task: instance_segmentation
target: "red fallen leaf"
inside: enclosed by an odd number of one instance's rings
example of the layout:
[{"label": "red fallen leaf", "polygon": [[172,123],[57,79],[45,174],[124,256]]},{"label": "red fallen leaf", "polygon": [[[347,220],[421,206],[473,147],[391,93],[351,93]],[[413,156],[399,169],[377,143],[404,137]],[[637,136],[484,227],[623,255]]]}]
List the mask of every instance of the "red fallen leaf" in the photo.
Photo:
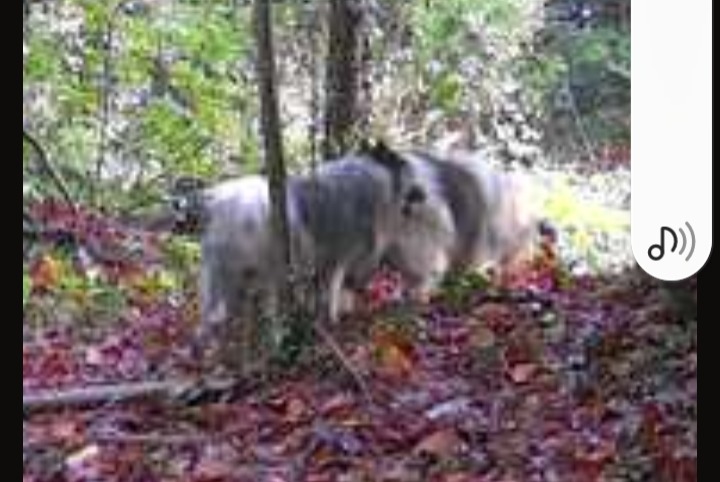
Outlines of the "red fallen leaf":
[{"label": "red fallen leaf", "polygon": [[49,290],[57,286],[64,272],[64,270],[61,262],[53,257],[46,254],[40,258],[36,264],[31,269],[31,277],[33,281],[33,288],[39,290],[44,291]]},{"label": "red fallen leaf", "polygon": [[441,459],[445,459],[457,454],[463,449],[464,444],[455,429],[450,428],[435,432],[426,437],[417,444],[412,452],[417,455],[429,455]]},{"label": "red fallen leaf", "polygon": [[485,326],[478,326],[472,328],[470,339],[470,345],[475,348],[481,349],[485,349],[493,347],[497,343],[497,338],[494,331],[490,329]]},{"label": "red fallen leaf", "polygon": [[575,480],[579,482],[596,482],[601,480],[602,473],[607,465],[605,461],[581,460],[575,462]]},{"label": "red fallen leaf", "polygon": [[480,478],[476,475],[468,473],[464,473],[456,472],[458,473],[447,474],[442,476],[437,482],[483,482],[490,479],[483,478],[485,477]]},{"label": "red fallen leaf", "polygon": [[408,376],[414,370],[417,358],[413,344],[409,338],[396,331],[384,329],[379,329],[374,332],[372,336],[372,341],[374,350],[376,357],[377,369],[380,374],[393,378],[400,378]]},{"label": "red fallen leaf", "polygon": [[203,406],[200,412],[202,416],[202,426],[207,430],[211,432],[216,432],[241,433],[262,422],[262,415],[256,410],[249,406],[236,404],[232,405],[218,402]]},{"label": "red fallen leaf", "polygon": [[413,371],[414,365],[410,357],[404,352],[396,346],[388,346],[382,350],[379,359],[379,372],[383,375],[392,378],[402,378],[408,375]]},{"label": "red fallen leaf", "polygon": [[194,468],[192,480],[197,481],[210,482],[230,480],[234,480],[234,476],[237,463],[235,450],[227,446],[210,446],[205,449]]},{"label": "red fallen leaf", "polygon": [[509,367],[514,367],[517,365],[532,363],[537,357],[538,350],[536,341],[530,335],[532,329],[528,328],[524,330],[516,330],[508,337],[507,345],[503,351],[503,357]]},{"label": "red fallen leaf", "polygon": [[284,417],[287,422],[293,423],[297,423],[303,420],[311,413],[311,409],[305,401],[298,397],[292,397],[286,404]]},{"label": "red fallen leaf", "polygon": [[50,386],[68,382],[75,379],[79,374],[80,363],[77,354],[73,352],[71,348],[59,344],[55,347],[52,343],[40,350],[30,350],[27,355],[23,353],[23,382],[29,381],[38,386]]},{"label": "red fallen leaf", "polygon": [[281,477],[278,475],[269,475],[265,480],[268,482],[288,482],[287,479],[285,479]]},{"label": "red fallen leaf", "polygon": [[88,478],[75,479],[79,481],[94,480],[148,480],[149,476],[149,463],[147,450],[141,445],[128,445],[121,447],[114,447],[110,445],[101,446],[102,450],[98,458],[94,460],[90,468],[94,470],[96,468],[102,471],[99,476]]},{"label": "red fallen leaf", "polygon": [[594,481],[599,479],[606,468],[615,458],[617,454],[616,448],[613,443],[608,441],[603,443],[589,451],[576,451],[574,458],[574,465],[576,470],[584,477],[583,480]]},{"label": "red fallen leaf", "polygon": [[80,420],[72,419],[67,419],[52,424],[48,429],[48,435],[53,439],[62,441],[66,443],[73,444],[81,442],[85,436],[85,426]]},{"label": "red fallen leaf", "polygon": [[198,463],[193,480],[205,482],[218,482],[226,480],[232,480],[234,469],[232,464],[223,461],[203,459]]},{"label": "red fallen leaf", "polygon": [[685,456],[680,457],[668,457],[664,458],[661,464],[661,472],[665,475],[666,479],[679,482],[697,482],[697,460],[695,457]]},{"label": "red fallen leaf", "polygon": [[496,303],[484,303],[472,311],[472,317],[483,323],[497,335],[501,335],[510,331],[516,325],[516,314],[508,304]]},{"label": "red fallen leaf", "polygon": [[403,284],[400,275],[396,273],[387,271],[382,271],[373,277],[369,283],[365,291],[365,297],[370,310],[375,310],[391,302],[402,298]]},{"label": "red fallen leaf", "polygon": [[351,414],[355,407],[355,402],[353,398],[347,394],[341,393],[331,398],[323,404],[319,411],[325,417],[343,417]]},{"label": "red fallen leaf", "polygon": [[665,422],[665,418],[660,408],[654,404],[647,404],[643,407],[642,420],[639,436],[643,444],[652,452],[658,453],[665,449],[664,444],[662,440],[661,433],[662,428]]},{"label": "red fallen leaf", "polygon": [[524,384],[530,381],[538,371],[539,367],[535,364],[531,363],[521,363],[511,367],[509,371],[509,375],[512,381],[517,384]]},{"label": "red fallen leaf", "polygon": [[611,441],[605,441],[587,451],[580,449],[575,449],[573,457],[573,467],[577,477],[582,481],[594,482],[600,480],[608,465],[614,461],[617,455],[617,450],[615,444]]},{"label": "red fallen leaf", "polygon": [[546,235],[541,240],[538,249],[531,255],[504,270],[497,281],[498,285],[508,289],[526,289],[531,288],[543,291],[552,291],[558,284],[558,275],[561,265],[557,251],[556,239],[551,235]]},{"label": "red fallen leaf", "polygon": [[95,445],[89,445],[69,455],[65,460],[65,464],[72,478],[83,480],[97,478],[100,476],[101,462],[101,451],[99,446]]},{"label": "red fallen leaf", "polygon": [[299,386],[297,387],[292,387],[288,390],[284,389],[274,394],[265,400],[265,405],[273,411],[283,422],[293,425],[304,421],[313,415],[314,411],[309,394]]}]

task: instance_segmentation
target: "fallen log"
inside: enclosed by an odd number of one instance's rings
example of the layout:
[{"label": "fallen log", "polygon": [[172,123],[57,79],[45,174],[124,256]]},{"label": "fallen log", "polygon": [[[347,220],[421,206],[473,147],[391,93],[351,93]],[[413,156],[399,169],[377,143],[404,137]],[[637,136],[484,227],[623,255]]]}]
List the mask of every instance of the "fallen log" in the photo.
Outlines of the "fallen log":
[{"label": "fallen log", "polygon": [[24,417],[32,414],[70,409],[76,409],[89,408],[94,406],[142,401],[151,401],[187,403],[200,397],[197,393],[227,393],[233,391],[238,385],[236,381],[227,379],[206,380],[198,379],[172,380],[144,382],[135,382],[77,388],[40,391],[32,394],[23,394],[23,411]]}]

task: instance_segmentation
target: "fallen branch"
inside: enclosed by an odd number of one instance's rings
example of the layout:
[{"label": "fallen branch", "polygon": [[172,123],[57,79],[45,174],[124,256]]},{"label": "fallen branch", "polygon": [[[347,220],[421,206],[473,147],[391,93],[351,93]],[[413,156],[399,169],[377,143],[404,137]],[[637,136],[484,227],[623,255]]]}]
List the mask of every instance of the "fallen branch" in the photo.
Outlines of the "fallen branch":
[{"label": "fallen branch", "polygon": [[330,349],[343,367],[351,376],[361,393],[370,404],[373,405],[374,401],[372,394],[363,376],[353,365],[344,353],[334,338],[320,322],[315,322],[313,326],[317,334],[319,334],[325,343]]},{"label": "fallen branch", "polygon": [[199,387],[209,391],[227,391],[232,389],[238,384],[234,381],[228,380],[218,380],[184,379],[178,380],[128,383],[61,390],[50,390],[28,395],[23,394],[23,412],[24,416],[31,414],[75,408],[87,408],[100,405],[123,403],[142,400],[149,401],[181,401]]},{"label": "fallen branch", "polygon": [[42,172],[47,175],[57,188],[64,200],[73,211],[76,211],[75,204],[63,178],[55,168],[51,162],[40,142],[23,128],[23,141],[27,143],[35,153],[34,158],[39,165]]},{"label": "fallen branch", "polygon": [[143,445],[146,446],[176,446],[205,445],[233,437],[237,435],[236,433],[204,434],[171,434],[151,433],[139,434],[127,433],[116,431],[111,432],[106,430],[95,433],[91,433],[91,440],[96,443],[111,444]]},{"label": "fallen branch", "polygon": [[520,304],[536,304],[544,309],[551,309],[554,303],[552,297],[544,293],[531,290],[503,290],[486,291],[479,294],[475,301],[477,303],[497,303]]}]

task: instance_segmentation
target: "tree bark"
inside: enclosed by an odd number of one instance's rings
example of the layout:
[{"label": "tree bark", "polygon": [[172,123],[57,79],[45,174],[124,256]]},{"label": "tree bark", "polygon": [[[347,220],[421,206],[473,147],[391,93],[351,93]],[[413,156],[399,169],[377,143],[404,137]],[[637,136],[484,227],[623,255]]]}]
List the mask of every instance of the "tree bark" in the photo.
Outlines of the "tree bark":
[{"label": "tree bark", "polygon": [[271,23],[272,19],[270,0],[256,0],[254,14],[255,33],[258,51],[257,68],[261,105],[261,125],[265,157],[265,165],[269,181],[272,206],[272,224],[279,243],[279,262],[290,264],[290,253],[289,232],[286,211],[286,172],[276,84],[276,71]]},{"label": "tree bark", "polygon": [[330,0],[329,22],[328,56],[326,70],[326,100],[324,134],[322,153],[325,159],[330,159],[348,150],[352,145],[359,119],[358,110],[358,96],[361,66],[359,51],[359,33],[363,15],[361,2],[346,0]]},{"label": "tree bark", "polygon": [[[291,312],[293,306],[292,273],[292,259],[290,233],[287,212],[286,171],[277,91],[275,55],[273,39],[271,0],[255,0],[253,22],[257,47],[257,70],[261,108],[261,126],[265,158],[265,167],[269,182],[271,205],[271,226],[273,237],[274,259],[267,261],[279,264],[278,271],[289,275],[279,281],[276,290],[278,305],[271,308],[278,310],[272,313],[270,330],[284,328],[276,324],[280,318],[289,319],[286,315]],[[259,342],[258,330],[246,325],[247,332],[245,338],[255,338],[249,342],[256,349]]]}]

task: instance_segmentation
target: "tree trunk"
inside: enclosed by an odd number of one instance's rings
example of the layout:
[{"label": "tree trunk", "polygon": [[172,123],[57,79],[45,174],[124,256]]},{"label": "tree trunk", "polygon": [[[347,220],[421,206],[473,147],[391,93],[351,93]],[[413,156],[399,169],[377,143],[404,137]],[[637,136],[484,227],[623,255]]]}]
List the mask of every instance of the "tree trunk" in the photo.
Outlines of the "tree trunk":
[{"label": "tree trunk", "polygon": [[270,186],[271,197],[273,208],[272,212],[273,228],[281,243],[279,260],[283,263],[289,264],[291,260],[290,253],[289,232],[286,211],[286,172],[276,84],[276,71],[271,23],[272,22],[270,0],[256,0],[254,23],[258,52],[257,67],[261,106],[261,124],[265,155],[265,164]]},{"label": "tree trunk", "polygon": [[348,150],[352,145],[359,119],[357,102],[361,67],[359,52],[359,35],[362,18],[362,3],[350,0],[330,0],[328,57],[326,71],[326,104],[324,134],[322,153],[325,159],[330,159]]},{"label": "tree trunk", "polygon": [[[269,181],[271,202],[271,223],[273,232],[275,259],[267,261],[281,263],[278,267],[282,273],[291,273],[292,264],[289,228],[286,209],[287,204],[286,183],[286,175],[276,81],[276,69],[272,30],[272,14],[270,0],[255,0],[253,24],[257,46],[257,69],[261,107],[261,125],[265,158],[265,166]],[[281,280],[278,287],[278,313],[272,313],[272,318],[277,320],[277,315],[289,313],[292,306],[291,278]],[[253,347],[257,347],[257,335],[253,333],[254,340],[247,340]]]}]

